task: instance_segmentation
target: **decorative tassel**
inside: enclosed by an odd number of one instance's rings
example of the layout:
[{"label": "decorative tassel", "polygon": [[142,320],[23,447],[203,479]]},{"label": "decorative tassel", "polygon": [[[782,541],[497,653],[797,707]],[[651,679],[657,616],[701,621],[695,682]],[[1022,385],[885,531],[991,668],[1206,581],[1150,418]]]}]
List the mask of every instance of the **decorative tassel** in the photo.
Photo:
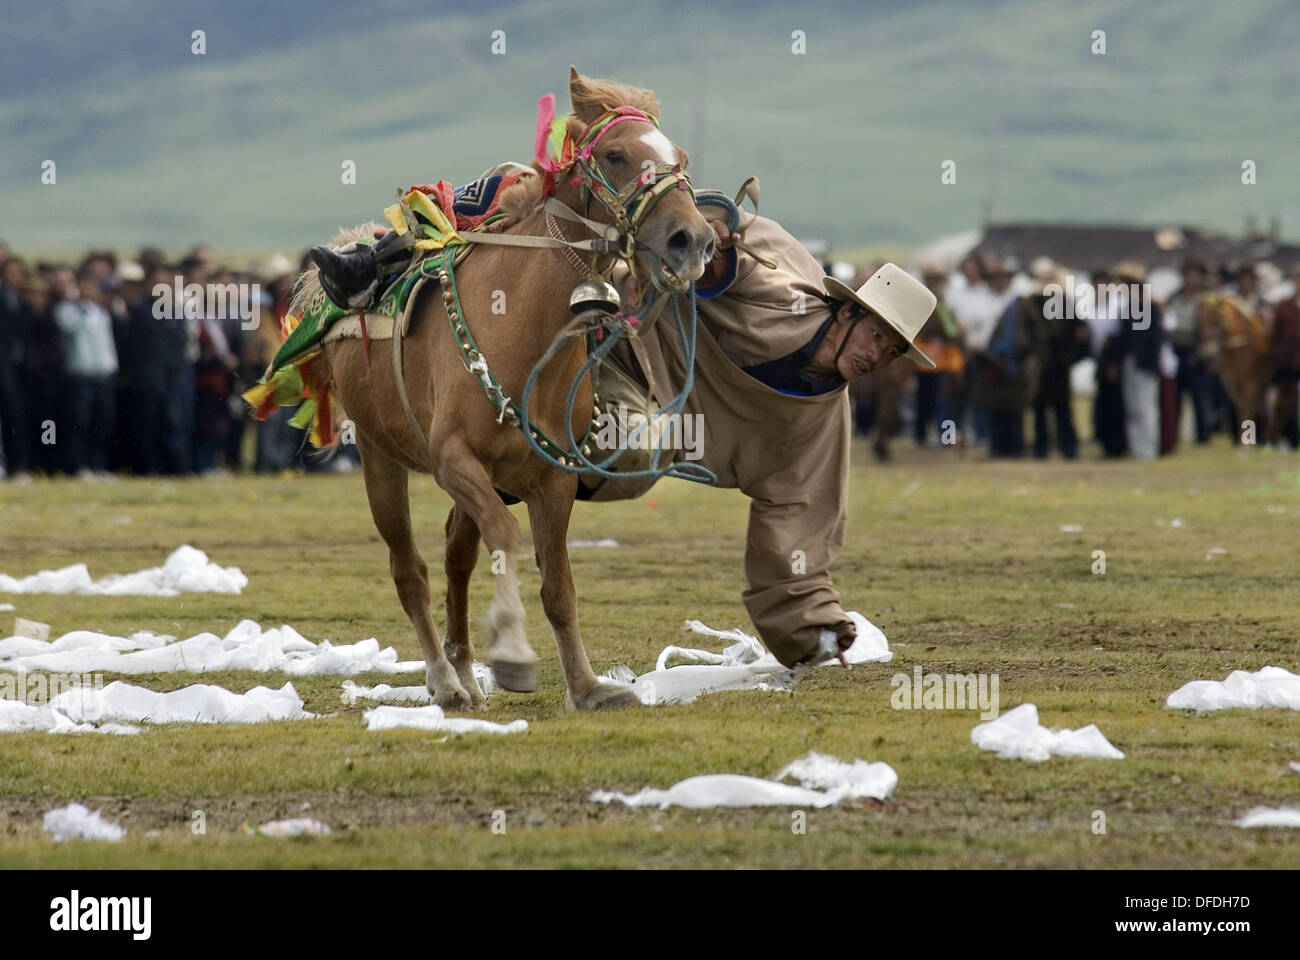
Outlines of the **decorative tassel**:
[{"label": "decorative tassel", "polygon": [[358,310],[358,316],[360,325],[367,371],[370,367],[370,343],[364,310]]}]

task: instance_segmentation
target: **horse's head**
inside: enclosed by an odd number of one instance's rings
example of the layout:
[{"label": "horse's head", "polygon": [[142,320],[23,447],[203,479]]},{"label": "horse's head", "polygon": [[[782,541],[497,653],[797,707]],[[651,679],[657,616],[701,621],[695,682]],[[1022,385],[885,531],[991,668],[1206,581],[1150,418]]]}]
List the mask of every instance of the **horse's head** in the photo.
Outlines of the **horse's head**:
[{"label": "horse's head", "polygon": [[680,292],[701,276],[714,251],[715,234],[698,211],[686,174],[687,156],[658,128],[658,103],[651,91],[584,77],[571,67],[570,94],[573,111],[566,124],[573,155],[571,173],[558,177],[555,195],[582,215],[618,228],[626,252],[634,252],[637,267],[659,290]]}]

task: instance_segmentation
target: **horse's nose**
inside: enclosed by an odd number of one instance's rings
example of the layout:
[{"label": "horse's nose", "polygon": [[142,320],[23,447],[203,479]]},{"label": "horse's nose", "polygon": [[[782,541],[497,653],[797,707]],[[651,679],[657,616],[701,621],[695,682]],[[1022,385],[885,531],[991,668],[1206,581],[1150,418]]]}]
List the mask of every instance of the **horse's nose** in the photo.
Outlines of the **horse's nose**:
[{"label": "horse's nose", "polygon": [[683,227],[673,232],[666,241],[665,262],[677,275],[687,279],[696,279],[701,275],[706,264],[713,256],[714,241],[712,230],[707,228],[699,231],[693,231]]},{"label": "horse's nose", "polygon": [[692,240],[690,232],[684,228],[674,232],[668,239],[668,248],[671,253],[684,253],[688,251]]}]

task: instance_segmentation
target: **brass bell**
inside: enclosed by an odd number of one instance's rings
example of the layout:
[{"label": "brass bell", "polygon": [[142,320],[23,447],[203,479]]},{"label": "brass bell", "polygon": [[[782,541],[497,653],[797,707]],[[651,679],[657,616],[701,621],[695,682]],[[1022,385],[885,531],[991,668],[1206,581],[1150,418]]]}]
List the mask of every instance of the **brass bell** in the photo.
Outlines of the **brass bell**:
[{"label": "brass bell", "polygon": [[594,279],[582,282],[574,288],[570,295],[569,308],[572,315],[577,316],[590,311],[598,311],[604,313],[617,313],[621,307],[621,299],[616,289],[610,284],[602,280]]}]

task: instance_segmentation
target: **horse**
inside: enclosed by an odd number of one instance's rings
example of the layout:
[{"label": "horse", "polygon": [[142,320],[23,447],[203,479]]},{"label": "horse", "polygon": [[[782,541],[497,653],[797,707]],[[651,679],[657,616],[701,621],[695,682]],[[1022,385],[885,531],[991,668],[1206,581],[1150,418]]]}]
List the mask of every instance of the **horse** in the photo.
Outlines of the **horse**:
[{"label": "horse", "polygon": [[[580,710],[639,704],[630,687],[597,680],[581,640],[566,538],[579,478],[536,455],[521,430],[503,419],[465,363],[447,317],[448,303],[421,290],[413,308],[400,363],[410,407],[405,410],[395,363],[369,363],[361,341],[349,338],[325,345],[324,372],[355,430],[372,518],[389,551],[391,577],[426,660],[426,682],[434,701],[446,709],[478,710],[486,701],[471,669],[475,656],[468,623],[468,586],[482,543],[492,556],[495,590],[485,631],[495,682],[508,690],[536,690],[536,655],[527,639],[516,567],[521,530],[501,494],[526,503],[541,580],[541,604],[554,633],[569,701]],[[666,294],[685,293],[713,255],[714,233],[696,209],[683,151],[658,130],[659,103],[649,90],[586,77],[571,67],[568,87],[573,110],[565,131],[578,144],[598,121],[623,118],[602,128],[583,169],[581,152],[556,173],[535,161],[536,172],[508,189],[501,199],[506,235],[571,239],[589,228],[565,217],[555,219],[544,202],[545,185],[555,200],[596,224],[621,224],[626,234],[619,254],[630,260],[635,276]],[[462,319],[471,329],[482,357],[510,397],[519,399],[529,373],[571,318],[568,295],[589,270],[570,248],[519,249],[484,244],[454,269]],[[445,524],[446,643],[441,640],[431,617],[429,574],[413,537],[408,486],[411,471],[430,474],[454,502]],[[565,436],[566,395],[587,356],[585,341],[572,337],[552,358],[532,393],[528,419],[549,437]],[[620,191],[657,170],[677,179],[677,188],[664,191],[639,225],[626,223],[607,189],[592,189],[592,168]],[[585,378],[571,407],[575,436],[582,436],[593,408],[591,383]],[[595,252],[591,267],[603,277],[613,268],[617,254]],[[302,293],[310,294],[319,281],[312,266],[303,277]],[[339,241],[365,235],[368,225],[340,234]]]}]

